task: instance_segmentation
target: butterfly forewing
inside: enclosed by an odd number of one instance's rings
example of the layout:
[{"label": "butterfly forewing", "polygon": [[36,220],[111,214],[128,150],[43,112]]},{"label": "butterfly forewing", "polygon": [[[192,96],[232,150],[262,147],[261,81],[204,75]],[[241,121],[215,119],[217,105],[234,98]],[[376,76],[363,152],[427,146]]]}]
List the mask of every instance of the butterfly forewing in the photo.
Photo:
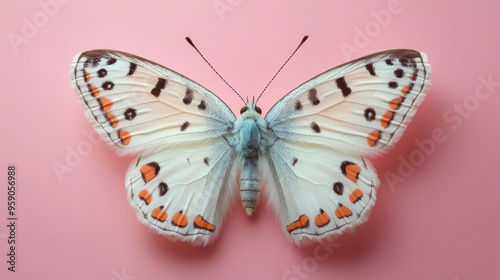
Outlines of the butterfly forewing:
[{"label": "butterfly forewing", "polygon": [[332,69],[303,84],[287,95],[272,108],[265,118],[276,135],[281,138],[321,145],[335,150],[355,152],[359,154],[370,155],[384,151],[395,143],[399,138],[424,97],[430,84],[430,68],[425,54],[409,50],[392,50],[368,56]]},{"label": "butterfly forewing", "polygon": [[90,121],[95,124],[97,129],[112,146],[120,148],[121,152],[128,153],[162,145],[175,145],[182,142],[206,141],[207,139],[217,137],[231,130],[231,126],[235,119],[234,115],[228,107],[213,94],[196,83],[173,71],[149,61],[129,54],[115,51],[96,50],[78,54],[74,59],[70,73],[75,91],[79,93],[81,102],[86,111]]}]

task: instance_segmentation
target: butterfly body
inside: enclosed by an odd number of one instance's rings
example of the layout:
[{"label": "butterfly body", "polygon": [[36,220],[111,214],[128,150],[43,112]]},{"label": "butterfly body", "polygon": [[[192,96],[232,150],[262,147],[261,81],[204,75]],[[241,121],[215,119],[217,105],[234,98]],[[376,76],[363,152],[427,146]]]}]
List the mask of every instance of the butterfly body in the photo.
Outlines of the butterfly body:
[{"label": "butterfly body", "polygon": [[127,53],[110,50],[93,50],[76,55],[70,70],[72,84],[91,123],[109,145],[124,154],[139,154],[127,172],[126,186],[129,199],[140,221],[159,233],[173,239],[205,245],[214,240],[219,233],[224,215],[238,185],[243,208],[249,216],[253,213],[260,199],[261,191],[265,191],[270,204],[276,209],[283,231],[293,243],[304,244],[325,239],[333,239],[365,222],[374,204],[379,183],[375,170],[364,157],[378,155],[391,148],[401,136],[425,96],[430,85],[431,71],[426,55],[420,52],[402,49],[386,51],[366,56],[331,69],[298,86],[276,103],[264,117],[260,108],[253,102],[246,103],[238,117],[214,94],[195,82],[176,72],[153,62]]},{"label": "butterfly body", "polygon": [[237,158],[241,159],[240,190],[240,196],[242,203],[247,215],[251,216],[255,210],[260,199],[261,187],[259,181],[259,157],[265,156],[269,138],[269,133],[266,122],[256,109],[261,110],[254,103],[249,103],[240,111],[243,111],[242,115],[236,120],[233,132],[239,134],[239,142],[236,146]]}]

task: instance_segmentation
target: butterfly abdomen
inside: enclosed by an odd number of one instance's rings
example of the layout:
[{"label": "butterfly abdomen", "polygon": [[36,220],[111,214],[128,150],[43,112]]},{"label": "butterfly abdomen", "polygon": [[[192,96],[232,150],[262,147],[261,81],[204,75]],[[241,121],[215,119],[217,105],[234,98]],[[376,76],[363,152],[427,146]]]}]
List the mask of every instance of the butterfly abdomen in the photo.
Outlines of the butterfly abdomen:
[{"label": "butterfly abdomen", "polygon": [[261,137],[259,127],[254,119],[246,119],[243,123],[239,132],[240,136],[240,146],[242,165],[242,170],[240,176],[240,195],[242,203],[247,215],[251,216],[258,204],[260,196],[260,192],[258,168],[258,160]]}]

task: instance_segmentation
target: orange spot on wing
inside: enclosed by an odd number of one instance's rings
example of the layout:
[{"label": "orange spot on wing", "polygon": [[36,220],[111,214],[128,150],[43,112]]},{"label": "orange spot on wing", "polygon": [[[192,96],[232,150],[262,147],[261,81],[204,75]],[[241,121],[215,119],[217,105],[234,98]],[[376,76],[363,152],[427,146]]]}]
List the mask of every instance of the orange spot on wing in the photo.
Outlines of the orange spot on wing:
[{"label": "orange spot on wing", "polygon": [[142,190],[139,194],[139,198],[143,200],[146,204],[147,205],[149,205],[150,204],[152,200],[152,196],[150,192],[144,189],[145,190]]},{"label": "orange spot on wing", "polygon": [[118,131],[118,135],[120,139],[122,144],[125,146],[126,146],[130,143],[131,137],[130,133],[128,131],[121,129],[119,130]]},{"label": "orange spot on wing", "polygon": [[186,215],[182,214],[183,211],[181,210],[173,215],[172,218],[172,222],[171,220],[172,225],[177,226],[182,228],[186,226],[188,223],[188,219]]},{"label": "orange spot on wing", "polygon": [[349,197],[350,201],[353,203],[354,203],[360,200],[363,196],[363,192],[359,189],[355,189],[351,194]]},{"label": "orange spot on wing", "polygon": [[287,228],[288,232],[291,232],[298,229],[305,228],[309,226],[309,218],[306,216],[308,215],[301,215],[298,220],[295,221],[288,225]]},{"label": "orange spot on wing", "polygon": [[354,163],[348,161],[344,161],[341,166],[341,170],[344,175],[352,181],[355,182],[357,182],[358,177],[360,172],[361,172],[361,167]]},{"label": "orange spot on wing", "polygon": [[99,98],[97,99],[100,105],[101,110],[105,112],[109,111],[111,108],[113,104],[113,103],[110,99],[104,98]]},{"label": "orange spot on wing", "polygon": [[381,136],[381,135],[380,131],[376,130],[375,130],[368,135],[367,140],[368,144],[370,147],[374,147],[377,143]]},{"label": "orange spot on wing", "polygon": [[411,83],[410,84],[406,86],[401,89],[401,93],[404,95],[406,95],[413,89],[414,85],[415,84]]},{"label": "orange spot on wing", "polygon": [[199,215],[195,217],[193,224],[195,228],[203,229],[208,231],[212,232],[215,230],[215,226],[204,219],[202,216]]},{"label": "orange spot on wing", "polygon": [[90,91],[92,96],[94,97],[98,97],[100,93],[100,92],[98,88],[92,85],[89,85],[89,91]]},{"label": "orange spot on wing", "polygon": [[89,82],[91,77],[90,73],[89,73],[85,71],[84,78],[85,82],[89,83],[87,82]]},{"label": "orange spot on wing", "polygon": [[385,128],[389,127],[390,124],[393,119],[395,114],[391,111],[387,111],[383,116],[381,122],[382,127]]},{"label": "orange spot on wing", "polygon": [[118,121],[115,115],[111,113],[106,113],[106,117],[108,120],[111,126],[115,128],[118,126]]},{"label": "orange spot on wing", "polygon": [[343,205],[341,205],[336,209],[335,214],[339,219],[351,216],[352,215],[352,211],[347,207]]},{"label": "orange spot on wing", "polygon": [[157,176],[159,172],[160,168],[160,166],[155,162],[149,162],[151,163],[144,164],[140,169],[141,174],[143,179],[145,183],[147,183]]},{"label": "orange spot on wing", "polygon": [[404,100],[404,97],[398,97],[394,99],[389,102],[389,107],[393,110],[398,110],[400,108],[401,104]]},{"label": "orange spot on wing", "polygon": [[152,218],[153,218],[161,222],[163,222],[167,219],[168,215],[167,215],[166,211],[163,211],[164,207],[165,206],[160,206],[160,207],[153,209],[151,213]]},{"label": "orange spot on wing", "polygon": [[330,222],[330,218],[328,214],[322,209],[320,209],[320,214],[318,214],[315,218],[315,222],[316,226],[321,227],[325,226]]}]

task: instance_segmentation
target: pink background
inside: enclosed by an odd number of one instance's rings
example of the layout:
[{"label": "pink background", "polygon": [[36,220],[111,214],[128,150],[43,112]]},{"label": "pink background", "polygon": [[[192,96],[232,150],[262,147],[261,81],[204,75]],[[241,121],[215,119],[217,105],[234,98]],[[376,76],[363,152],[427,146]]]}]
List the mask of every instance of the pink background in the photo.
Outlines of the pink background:
[{"label": "pink background", "polygon": [[[500,239],[499,204],[500,185],[493,175],[498,174],[500,82],[498,5],[493,1],[413,1],[409,0],[353,1],[257,1],[234,0],[196,1],[128,1],[104,1],[39,0],[33,1],[2,1],[0,23],[2,58],[0,92],[0,187],[0,279],[15,279],[215,279],[499,279]],[[433,86],[405,135],[392,151],[374,161],[381,183],[377,204],[369,220],[354,233],[338,239],[331,250],[317,245],[301,248],[288,243],[275,219],[275,214],[261,205],[254,217],[248,218],[236,200],[228,215],[222,233],[215,244],[205,248],[171,242],[149,231],[138,222],[126,199],[123,177],[132,158],[120,158],[100,142],[90,142],[84,133],[92,131],[70,86],[68,70],[72,57],[78,52],[98,48],[118,49],[146,57],[186,75],[215,92],[236,111],[243,105],[183,39],[188,34],[221,74],[244,96],[258,95],[305,33],[311,37],[269,88],[260,104],[265,111],[288,91],[312,76],[356,57],[391,48],[411,48],[426,52],[433,67]],[[17,273],[7,271],[6,173],[8,164],[15,164],[18,170]],[[78,149],[83,152],[80,159],[68,165],[67,156]],[[66,165],[71,172],[57,175],[53,168],[55,164]],[[427,155],[421,151],[417,142],[427,144]],[[348,45],[357,52],[349,54],[341,50]],[[438,132],[444,135],[439,139],[429,140]]]}]

